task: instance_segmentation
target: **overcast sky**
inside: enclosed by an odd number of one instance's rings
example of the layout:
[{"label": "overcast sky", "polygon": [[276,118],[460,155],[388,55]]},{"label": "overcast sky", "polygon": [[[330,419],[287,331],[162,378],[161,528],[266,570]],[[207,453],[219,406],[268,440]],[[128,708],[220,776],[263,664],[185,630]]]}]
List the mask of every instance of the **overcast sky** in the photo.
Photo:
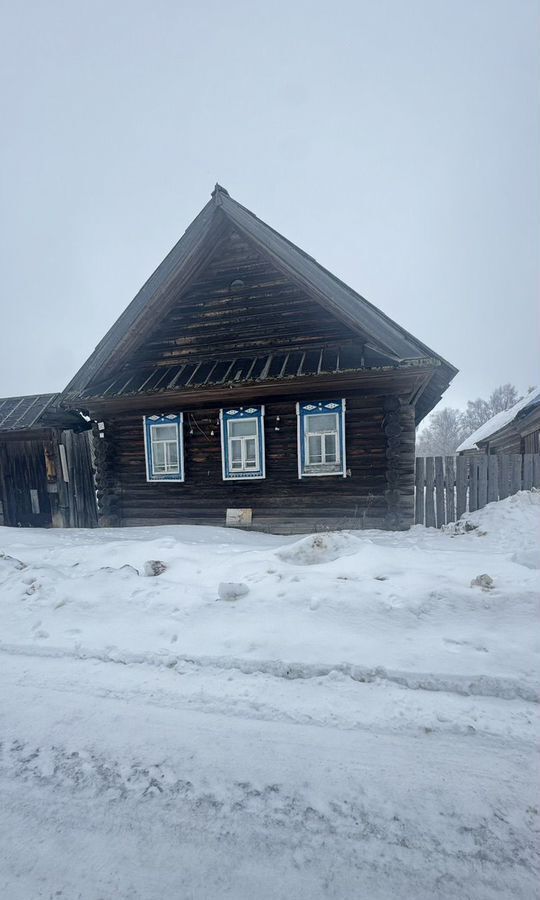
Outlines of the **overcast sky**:
[{"label": "overcast sky", "polygon": [[106,0],[1,1],[0,46],[1,137],[1,243],[0,396],[61,390],[204,204],[216,182],[461,370],[442,403],[458,406],[507,380],[522,390],[540,381],[538,290],[540,283],[540,3],[527,0],[289,0],[260,3],[256,0]]}]

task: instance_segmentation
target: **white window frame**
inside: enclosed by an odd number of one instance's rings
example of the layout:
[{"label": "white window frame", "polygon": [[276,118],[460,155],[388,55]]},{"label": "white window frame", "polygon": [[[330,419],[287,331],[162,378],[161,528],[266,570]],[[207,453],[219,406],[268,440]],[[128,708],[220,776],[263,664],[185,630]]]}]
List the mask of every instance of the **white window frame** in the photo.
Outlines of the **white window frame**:
[{"label": "white window frame", "polygon": [[[260,434],[259,431],[259,421],[258,417],[248,417],[241,419],[233,419],[227,421],[228,457],[229,472],[234,473],[243,473],[258,472],[260,468],[259,447]],[[236,422],[255,422],[255,434],[239,436],[234,436],[230,434],[231,429],[228,427]],[[246,462],[246,442],[249,440],[255,440],[255,465],[247,467]],[[241,446],[241,456],[242,464],[241,468],[233,466],[232,449],[233,442],[240,442]]]},{"label": "white window frame", "polygon": [[[307,477],[325,477],[336,476],[347,477],[346,460],[345,427],[346,401],[344,397],[338,401],[331,400],[321,401],[305,401],[296,403],[297,421],[297,445],[298,475],[299,479]],[[336,461],[330,464],[335,468],[326,470],[310,471],[310,466],[316,466],[320,469],[326,463],[309,463],[309,449],[308,438],[311,433],[321,437],[328,433],[336,434]],[[329,432],[309,432],[306,427],[306,420],[311,416],[315,417],[323,414],[333,414],[336,418],[336,429]],[[321,456],[325,455],[324,442],[321,442]]]},{"label": "white window frame", "polygon": [[[308,429],[307,424],[310,419],[316,420],[319,416],[318,415],[308,414],[304,416],[304,459],[306,468],[315,465],[326,465],[326,442],[322,439],[329,435],[335,436],[336,451],[335,458],[331,464],[337,467],[340,463],[341,456],[340,449],[340,427],[339,414],[334,412],[328,412],[324,414],[334,417],[335,425],[333,429],[323,432],[319,431],[313,432]],[[321,439],[321,462],[317,463],[310,461],[310,437],[316,437]]]},{"label": "white window frame", "polygon": [[[251,480],[262,480],[266,478],[265,463],[264,405],[256,406],[248,407],[249,413],[244,416],[244,408],[240,407],[235,410],[220,410],[220,420],[222,463],[222,476],[225,481],[236,480],[240,481]],[[229,426],[231,422],[256,421],[256,430],[255,435],[235,437],[231,437]],[[255,439],[256,467],[245,468],[245,441]],[[232,441],[241,441],[243,468],[232,468]],[[257,409],[257,415],[249,415]]]},{"label": "white window frame", "polygon": [[[183,413],[143,416],[145,457],[146,465],[146,481],[154,483],[172,483],[185,482],[184,467]],[[153,432],[161,426],[175,426],[178,456],[178,466],[173,470],[166,472],[156,472],[154,468],[153,449],[156,443],[170,444],[172,441],[153,441]]]}]

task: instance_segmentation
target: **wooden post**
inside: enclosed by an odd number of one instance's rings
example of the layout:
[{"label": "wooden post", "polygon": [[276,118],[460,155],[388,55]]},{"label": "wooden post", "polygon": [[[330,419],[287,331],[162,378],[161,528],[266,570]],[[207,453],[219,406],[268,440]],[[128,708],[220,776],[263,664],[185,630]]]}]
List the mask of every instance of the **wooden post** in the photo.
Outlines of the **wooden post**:
[{"label": "wooden post", "polygon": [[487,457],[488,463],[488,502],[493,502],[498,500],[499,494],[499,458],[496,454],[492,454]]},{"label": "wooden post", "polygon": [[478,462],[476,457],[471,457],[469,461],[470,465],[469,472],[469,513],[478,509]]},{"label": "wooden post", "polygon": [[500,456],[499,465],[499,499],[504,499],[509,496],[510,484],[510,457],[507,453]]},{"label": "wooden post", "polygon": [[468,461],[467,457],[458,456],[456,460],[456,519],[460,518],[466,510],[467,498]]},{"label": "wooden post", "polygon": [[436,499],[436,513],[437,527],[440,528],[445,524],[445,508],[444,485],[444,476],[443,459],[440,455],[435,458],[435,477]]},{"label": "wooden post", "polygon": [[415,482],[415,524],[424,524],[424,472],[425,468],[424,463],[424,458],[420,457],[416,457]]},{"label": "wooden post", "polygon": [[488,458],[486,454],[478,459],[478,509],[482,508],[488,503],[488,486],[487,482],[488,474]]},{"label": "wooden post", "polygon": [[517,454],[513,453],[511,461],[511,495],[515,494],[521,490],[522,478],[522,459],[521,454]]},{"label": "wooden post", "polygon": [[454,456],[447,456],[445,461],[446,475],[446,520],[447,524],[451,522],[455,521],[455,473]]},{"label": "wooden post", "polygon": [[523,457],[523,490],[530,490],[533,486],[533,454],[529,453],[525,453]]},{"label": "wooden post", "polygon": [[427,457],[425,460],[425,479],[426,489],[425,498],[425,523],[426,527],[436,527],[435,509],[434,502],[434,457]]}]

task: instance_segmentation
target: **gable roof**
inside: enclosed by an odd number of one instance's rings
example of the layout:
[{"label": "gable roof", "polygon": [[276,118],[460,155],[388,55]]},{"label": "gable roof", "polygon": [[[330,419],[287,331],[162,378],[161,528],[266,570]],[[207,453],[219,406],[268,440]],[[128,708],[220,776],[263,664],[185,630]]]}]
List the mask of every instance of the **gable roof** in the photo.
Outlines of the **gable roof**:
[{"label": "gable roof", "polygon": [[67,411],[59,406],[60,397],[59,393],[18,396],[6,398],[0,398],[0,433],[10,433],[57,426],[67,429],[83,430],[87,425],[79,413]]},{"label": "gable roof", "polygon": [[416,360],[430,360],[436,369],[431,386],[422,396],[421,418],[435,405],[457,371],[452,365],[414,337],[318,263],[311,257],[232,198],[223,187],[216,185],[211,198],[180,239],[97,346],[94,351],[64,390],[64,402],[70,404],[90,393],[87,389],[90,382],[110,373],[111,362],[120,357],[131,340],[141,340],[146,328],[152,326],[160,312],[160,304],[167,289],[177,279],[186,286],[200,262],[204,245],[224,220],[230,223],[241,233],[246,236],[283,271],[308,290],[313,297],[362,336],[375,351],[390,357],[396,366]]},{"label": "gable roof", "polygon": [[487,440],[517,419],[521,418],[527,414],[540,404],[540,387],[532,389],[528,394],[511,407],[498,413],[482,425],[460,444],[455,452],[457,453],[467,450],[478,449],[478,444]]}]

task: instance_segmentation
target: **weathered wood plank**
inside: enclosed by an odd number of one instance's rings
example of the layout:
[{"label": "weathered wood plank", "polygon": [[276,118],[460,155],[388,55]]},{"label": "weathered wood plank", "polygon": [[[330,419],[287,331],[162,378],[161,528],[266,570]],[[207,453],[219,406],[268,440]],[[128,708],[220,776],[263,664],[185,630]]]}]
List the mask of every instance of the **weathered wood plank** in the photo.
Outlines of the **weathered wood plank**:
[{"label": "weathered wood plank", "polygon": [[415,467],[415,524],[424,524],[424,514],[425,474],[425,469],[424,458],[420,457],[417,457]]},{"label": "weathered wood plank", "polygon": [[478,459],[478,509],[482,508],[488,503],[488,458],[486,454]]},{"label": "weathered wood plank", "polygon": [[515,494],[521,490],[522,480],[522,459],[521,454],[513,453],[515,454],[511,454],[511,495]]},{"label": "weathered wood plank", "polygon": [[510,490],[510,465],[511,461],[509,455],[505,454],[500,456],[499,465],[499,499],[504,499],[509,496]]},{"label": "weathered wood plank", "polygon": [[469,459],[469,513],[478,509],[478,464],[476,456]]},{"label": "weathered wood plank", "polygon": [[460,518],[466,510],[467,502],[468,474],[468,458],[459,455],[456,460],[456,519]]},{"label": "weathered wood plank", "polygon": [[435,458],[435,467],[436,515],[437,527],[440,528],[445,524],[445,507],[444,472],[443,459],[440,455]]},{"label": "weathered wood plank", "polygon": [[455,462],[453,456],[447,456],[445,460],[445,466],[446,472],[445,476],[446,490],[446,523],[454,522],[456,517],[455,514]]},{"label": "weathered wood plank", "polygon": [[533,453],[526,453],[523,457],[523,490],[531,490],[533,483]]},{"label": "weathered wood plank", "polygon": [[434,498],[434,457],[426,457],[425,462],[425,523],[426,527],[436,527],[436,522]]},{"label": "weathered wood plank", "polygon": [[499,457],[494,454],[487,456],[488,462],[488,502],[498,501],[499,493]]},{"label": "weathered wood plank", "polygon": [[540,454],[533,454],[533,487],[540,488]]}]

